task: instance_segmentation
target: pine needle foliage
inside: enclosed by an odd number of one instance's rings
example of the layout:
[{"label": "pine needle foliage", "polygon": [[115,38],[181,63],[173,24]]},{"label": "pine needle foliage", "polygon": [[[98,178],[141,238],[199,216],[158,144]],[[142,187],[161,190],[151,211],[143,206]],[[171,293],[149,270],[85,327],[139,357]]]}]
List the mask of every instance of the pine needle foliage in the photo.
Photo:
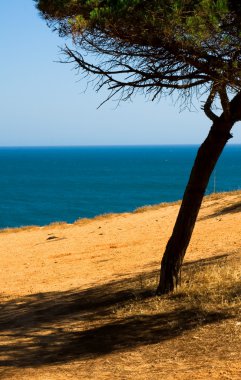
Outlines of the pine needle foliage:
[{"label": "pine needle foliage", "polygon": [[[67,60],[74,63],[77,69],[88,75],[92,74],[97,78],[96,87],[97,91],[105,85],[110,91],[110,97],[117,95],[120,99],[125,100],[140,91],[154,99],[164,94],[169,94],[176,90],[187,98],[194,93],[205,93],[212,98],[211,103],[215,97],[219,95],[223,108],[227,102],[227,93],[237,93],[241,86],[241,3],[227,0],[156,0],[152,1],[138,0],[38,0],[37,7],[50,26],[62,36],[72,38],[75,48],[71,49],[66,46],[63,50],[67,56]],[[95,59],[93,64],[93,54]]]}]

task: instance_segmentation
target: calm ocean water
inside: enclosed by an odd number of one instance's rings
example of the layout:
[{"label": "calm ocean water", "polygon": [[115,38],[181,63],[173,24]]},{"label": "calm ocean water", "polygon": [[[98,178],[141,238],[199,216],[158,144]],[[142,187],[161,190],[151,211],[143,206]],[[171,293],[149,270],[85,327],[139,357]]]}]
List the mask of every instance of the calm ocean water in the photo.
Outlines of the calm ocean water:
[{"label": "calm ocean water", "polygon": [[[1,196],[0,211],[0,228],[13,227],[35,224],[43,225],[56,221],[72,222],[78,218],[89,217],[105,213],[130,211],[140,206],[178,200],[182,196],[198,146],[158,146],[156,147],[94,147],[22,148],[0,148],[0,192]],[[231,145],[226,147],[216,169],[216,191],[227,191],[235,189],[241,189],[241,145]],[[207,193],[213,192],[214,186],[214,178],[212,177],[209,184]]]}]

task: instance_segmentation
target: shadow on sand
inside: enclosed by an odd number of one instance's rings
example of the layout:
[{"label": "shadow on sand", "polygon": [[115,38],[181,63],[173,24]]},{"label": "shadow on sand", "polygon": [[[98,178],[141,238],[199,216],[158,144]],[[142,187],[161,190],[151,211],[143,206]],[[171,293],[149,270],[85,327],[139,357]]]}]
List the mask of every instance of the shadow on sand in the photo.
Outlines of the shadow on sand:
[{"label": "shadow on sand", "polygon": [[207,220],[213,218],[222,216],[228,214],[232,213],[237,213],[241,212],[241,201],[237,202],[228,206],[226,206],[222,208],[219,209],[213,213],[202,218],[199,219],[201,220]]},{"label": "shadow on sand", "polygon": [[[1,343],[0,348],[0,366],[21,367],[41,366],[47,364],[66,363],[76,359],[81,360],[98,357],[112,352],[123,351],[139,346],[153,344],[172,339],[201,325],[210,324],[230,317],[224,313],[218,312],[204,314],[202,310],[197,308],[193,309],[179,308],[174,311],[162,312],[156,314],[127,316],[123,313],[121,318],[117,318],[113,312],[114,308],[123,308],[135,299],[141,303],[153,296],[153,292],[137,288],[138,276],[131,279],[126,279],[95,287],[82,291],[74,290],[63,292],[53,292],[36,294],[1,303],[0,324]],[[147,280],[157,274],[149,272],[143,275]]]}]

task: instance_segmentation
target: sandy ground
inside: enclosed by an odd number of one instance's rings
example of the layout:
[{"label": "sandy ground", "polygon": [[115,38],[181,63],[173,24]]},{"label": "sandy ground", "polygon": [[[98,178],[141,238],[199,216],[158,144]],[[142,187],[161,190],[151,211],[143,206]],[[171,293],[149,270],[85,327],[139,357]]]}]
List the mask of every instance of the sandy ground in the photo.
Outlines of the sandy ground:
[{"label": "sandy ground", "polygon": [[[146,379],[150,378],[181,379],[241,379],[240,363],[237,357],[225,358],[225,346],[218,354],[205,351],[205,342],[210,341],[212,330],[208,324],[200,328],[201,338],[194,338],[196,332],[187,331],[177,337],[156,340],[150,344],[145,342],[142,330],[148,326],[148,317],[140,330],[140,336],[135,337],[135,323],[128,334],[134,334],[130,344],[125,346],[120,337],[118,341],[107,345],[109,330],[102,330],[103,350],[97,350],[91,340],[94,334],[98,337],[99,332],[93,328],[109,318],[107,305],[97,303],[119,284],[126,284],[134,278],[139,278],[141,284],[143,274],[154,272],[159,268],[161,257],[170,234],[179,208],[178,203],[161,207],[146,208],[140,212],[111,215],[88,220],[79,221],[72,225],[61,224],[17,230],[1,231],[0,236],[1,262],[0,273],[1,302],[0,339],[0,379],[7,379]],[[186,262],[228,255],[239,256],[241,251],[241,191],[208,197],[203,204],[186,257]],[[184,350],[186,334],[190,334],[188,342],[196,347],[200,345],[200,357],[192,356],[190,346],[187,357]],[[217,328],[221,328],[225,322],[220,322]],[[89,307],[92,302],[94,311]]]}]

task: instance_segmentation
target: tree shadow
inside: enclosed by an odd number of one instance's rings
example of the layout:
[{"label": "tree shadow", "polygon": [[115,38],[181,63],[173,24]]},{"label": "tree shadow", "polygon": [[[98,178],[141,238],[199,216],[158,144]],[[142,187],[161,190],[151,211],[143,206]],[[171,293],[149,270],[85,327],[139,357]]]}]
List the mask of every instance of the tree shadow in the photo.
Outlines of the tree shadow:
[{"label": "tree shadow", "polygon": [[194,268],[199,269],[197,268],[204,267],[224,263],[226,262],[230,255],[231,254],[220,254],[222,255],[217,255],[212,257],[201,259],[196,260],[188,262],[185,262],[182,267],[183,269],[187,269],[188,270]]},{"label": "tree shadow", "polygon": [[[96,358],[114,352],[122,352],[136,347],[158,343],[178,337],[187,331],[193,330],[199,326],[230,318],[228,314],[221,312],[204,312],[199,308],[178,308],[174,311],[170,311],[147,315],[128,315],[123,312],[119,318],[114,313],[114,308],[123,308],[134,301],[142,303],[153,296],[153,292],[136,286],[139,280],[140,275],[132,278],[113,282],[81,291],[77,289],[63,292],[53,292],[30,295],[6,302],[0,302],[0,334],[1,338],[0,353],[0,366],[17,367],[35,367],[50,364],[65,363],[75,360],[85,360],[91,358]],[[141,277],[148,279],[155,276],[155,272],[148,272]]]},{"label": "tree shadow", "polygon": [[224,208],[219,209],[215,212],[202,218],[199,219],[201,220],[205,220],[210,219],[214,217],[219,217],[226,214],[232,213],[236,213],[241,212],[241,203],[240,201],[231,205],[223,207]]}]

